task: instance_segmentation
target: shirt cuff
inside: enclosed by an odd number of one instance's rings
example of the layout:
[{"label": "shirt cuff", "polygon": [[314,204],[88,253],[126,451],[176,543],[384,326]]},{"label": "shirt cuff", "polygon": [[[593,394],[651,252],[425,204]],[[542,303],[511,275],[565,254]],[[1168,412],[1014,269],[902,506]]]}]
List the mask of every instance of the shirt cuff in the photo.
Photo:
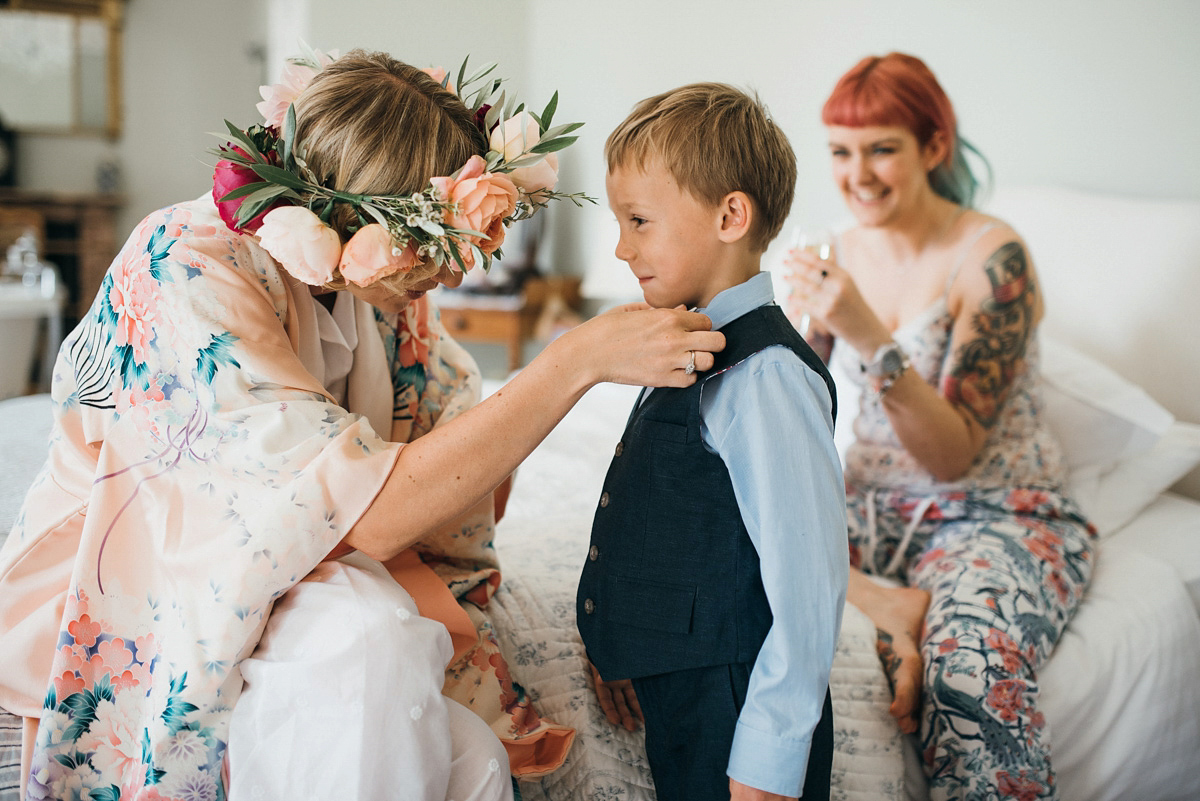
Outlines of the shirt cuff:
[{"label": "shirt cuff", "polygon": [[811,736],[803,739],[786,739],[750,728],[739,721],[736,727],[727,772],[730,778],[755,789],[791,797],[800,797],[806,776],[808,759],[811,746]]}]

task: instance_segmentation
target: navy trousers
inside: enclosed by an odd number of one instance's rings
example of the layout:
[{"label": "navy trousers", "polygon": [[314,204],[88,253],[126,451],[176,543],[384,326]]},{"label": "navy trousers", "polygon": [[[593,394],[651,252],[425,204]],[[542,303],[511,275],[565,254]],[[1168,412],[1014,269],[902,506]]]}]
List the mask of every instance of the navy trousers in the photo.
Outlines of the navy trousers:
[{"label": "navy trousers", "polygon": [[[740,663],[677,672],[632,680],[645,719],[646,747],[658,801],[729,801],[729,780],[726,773],[738,716],[745,701],[752,664]],[[814,733],[802,798],[806,801],[829,801],[833,749],[833,714],[830,696],[827,691],[820,723]]]}]

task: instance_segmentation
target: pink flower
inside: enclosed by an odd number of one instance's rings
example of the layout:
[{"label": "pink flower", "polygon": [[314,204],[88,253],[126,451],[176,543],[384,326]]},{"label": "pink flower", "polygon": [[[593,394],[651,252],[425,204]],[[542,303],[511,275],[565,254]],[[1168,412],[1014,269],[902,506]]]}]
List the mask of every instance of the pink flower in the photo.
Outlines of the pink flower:
[{"label": "pink flower", "polygon": [[372,223],[361,228],[352,236],[342,251],[339,267],[342,277],[363,288],[381,279],[399,272],[407,272],[421,262],[411,240],[403,250],[396,246],[389,232],[383,225]]},{"label": "pink flower", "polygon": [[1008,722],[1012,722],[1018,719],[1027,706],[1025,699],[1026,684],[1019,680],[1002,680],[997,682],[989,689],[986,700],[987,705],[998,712],[1001,720]]},{"label": "pink flower", "polygon": [[[281,128],[288,108],[308,86],[319,71],[310,66],[289,62],[282,71],[281,82],[277,84],[260,86],[260,94],[263,99],[256,107],[263,116],[266,125]],[[321,70],[337,59],[336,52],[326,54],[319,51],[313,51],[317,58]]]},{"label": "pink flower", "polygon": [[422,70],[438,83],[441,84],[445,81],[445,88],[452,92],[456,92],[452,82],[447,81],[447,71],[442,67],[427,67]]},{"label": "pink flower", "polygon": [[100,643],[97,652],[106,670],[116,674],[124,670],[133,659],[133,654],[121,637]]},{"label": "pink flower", "polygon": [[[254,233],[261,225],[263,219],[268,212],[282,205],[282,201],[278,201],[240,227],[236,224],[236,214],[246,197],[241,197],[227,201],[220,200],[231,192],[242,187],[262,180],[254,171],[246,167],[225,159],[218,161],[214,170],[212,195],[220,217],[227,227],[234,231],[245,233]],[[234,147],[233,150],[244,156],[249,156],[240,148]]]},{"label": "pink flower", "polygon": [[109,294],[109,303],[117,316],[116,341],[118,345],[132,347],[136,364],[144,364],[154,336],[154,325],[157,316],[156,283],[145,264],[148,260],[147,255],[143,253],[125,263],[115,275]]},{"label": "pink flower", "polygon": [[84,688],[84,683],[82,679],[78,677],[74,671],[67,670],[62,672],[61,675],[53,679],[57,699],[61,701],[76,693],[82,692]]},{"label": "pink flower", "polygon": [[89,647],[95,645],[97,638],[101,632],[101,627],[99,623],[92,620],[89,615],[85,614],[76,620],[69,623],[67,627],[68,631],[78,644]]},{"label": "pink flower", "polygon": [[1043,796],[1046,787],[1036,775],[1027,774],[1026,770],[1021,770],[1015,776],[1007,771],[998,771],[997,776],[997,790],[999,797],[1017,799],[1017,801],[1035,801]]},{"label": "pink flower", "polygon": [[266,215],[257,234],[261,246],[293,277],[309,285],[320,286],[330,280],[342,254],[342,245],[337,233],[306,208],[298,206],[285,206],[273,210]]},{"label": "pink flower", "polygon": [[152,660],[158,654],[158,646],[152,633],[139,637],[137,637],[135,643],[137,651],[136,656],[137,660],[144,663]]},{"label": "pink flower", "polygon": [[485,254],[494,252],[503,242],[505,234],[503,220],[515,211],[517,195],[516,185],[504,175],[484,172],[485,162],[482,157],[476,155],[471,157],[456,178],[438,177],[431,179],[431,183],[445,201],[456,204],[456,210],[446,211],[445,223],[451,227],[476,231],[485,235],[481,241],[478,237],[469,237]]},{"label": "pink flower", "polygon": [[[502,153],[506,162],[515,160],[535,146],[540,140],[539,126],[532,116],[523,111],[491,130],[489,145],[491,149]],[[544,189],[553,189],[557,182],[558,164],[557,154],[551,153],[542,156],[536,163],[513,170],[509,175],[514,184],[527,194],[533,194]]]},{"label": "pink flower", "polygon": [[1016,488],[1009,493],[1008,502],[1016,512],[1030,513],[1036,511],[1038,507],[1049,502],[1051,497],[1045,491],[1023,488]]},{"label": "pink flower", "polygon": [[428,323],[428,305],[421,299],[408,305],[404,311],[404,324],[399,332],[398,353],[401,366],[408,367],[418,364],[428,365],[430,333]]},{"label": "pink flower", "polygon": [[1012,674],[1018,673],[1021,668],[1021,656],[1017,644],[1005,632],[992,628],[985,638],[985,644],[997,652],[1001,657],[1006,671]]}]

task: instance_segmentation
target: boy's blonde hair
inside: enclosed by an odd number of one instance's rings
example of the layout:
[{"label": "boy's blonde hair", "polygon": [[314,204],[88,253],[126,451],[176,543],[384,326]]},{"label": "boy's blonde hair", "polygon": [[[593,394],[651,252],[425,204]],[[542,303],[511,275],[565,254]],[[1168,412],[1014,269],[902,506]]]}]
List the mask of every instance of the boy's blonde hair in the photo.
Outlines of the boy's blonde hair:
[{"label": "boy's blonde hair", "polygon": [[609,135],[604,149],[608,172],[628,166],[642,167],[657,158],[684,190],[703,202],[716,206],[729,192],[742,191],[749,196],[757,213],[748,243],[761,253],[778,234],[790,211],[796,183],[795,155],[783,131],[772,121],[758,97],[721,83],[699,83],[680,87],[639,102],[627,118]]}]

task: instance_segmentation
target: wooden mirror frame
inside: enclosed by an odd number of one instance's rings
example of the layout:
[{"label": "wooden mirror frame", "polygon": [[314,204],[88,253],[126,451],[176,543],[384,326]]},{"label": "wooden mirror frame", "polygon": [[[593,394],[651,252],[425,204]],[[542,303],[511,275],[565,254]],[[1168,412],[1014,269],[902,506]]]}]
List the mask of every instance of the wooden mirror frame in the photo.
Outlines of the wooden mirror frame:
[{"label": "wooden mirror frame", "polygon": [[30,126],[7,123],[13,129],[24,133],[77,135],[82,134],[102,134],[114,139],[120,137],[123,111],[121,69],[123,57],[122,50],[122,30],[124,18],[124,0],[0,0],[0,16],[7,11],[40,12],[67,15],[82,19],[97,19],[105,24],[107,32],[106,85],[106,121],[102,126],[82,125],[79,118],[80,92],[78,66],[72,80],[73,123],[66,126]]}]

